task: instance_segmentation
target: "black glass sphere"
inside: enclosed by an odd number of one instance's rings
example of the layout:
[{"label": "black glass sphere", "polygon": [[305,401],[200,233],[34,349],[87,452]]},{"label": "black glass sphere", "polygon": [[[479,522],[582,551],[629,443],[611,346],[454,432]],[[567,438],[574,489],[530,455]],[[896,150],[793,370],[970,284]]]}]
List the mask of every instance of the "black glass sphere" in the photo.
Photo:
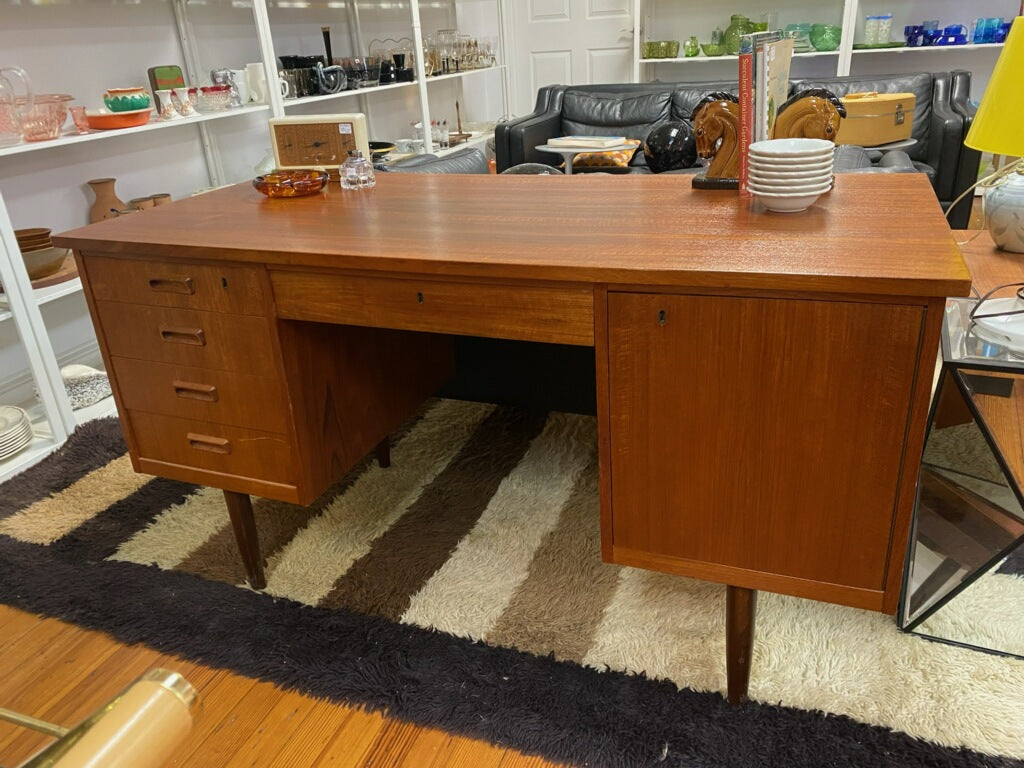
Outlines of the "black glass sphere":
[{"label": "black glass sphere", "polygon": [[696,143],[691,125],[683,121],[669,121],[655,127],[648,136],[643,149],[647,164],[653,173],[661,173],[667,171],[693,167],[697,159]]}]

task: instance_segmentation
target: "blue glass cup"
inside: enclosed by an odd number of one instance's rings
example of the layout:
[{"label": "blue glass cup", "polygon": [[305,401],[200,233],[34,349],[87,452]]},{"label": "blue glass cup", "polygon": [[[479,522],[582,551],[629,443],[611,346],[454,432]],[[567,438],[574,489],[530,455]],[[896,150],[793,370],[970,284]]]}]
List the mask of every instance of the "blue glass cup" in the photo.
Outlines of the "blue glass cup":
[{"label": "blue glass cup", "polygon": [[918,47],[922,45],[924,33],[924,29],[923,25],[907,25],[904,29],[905,42],[908,47]]}]

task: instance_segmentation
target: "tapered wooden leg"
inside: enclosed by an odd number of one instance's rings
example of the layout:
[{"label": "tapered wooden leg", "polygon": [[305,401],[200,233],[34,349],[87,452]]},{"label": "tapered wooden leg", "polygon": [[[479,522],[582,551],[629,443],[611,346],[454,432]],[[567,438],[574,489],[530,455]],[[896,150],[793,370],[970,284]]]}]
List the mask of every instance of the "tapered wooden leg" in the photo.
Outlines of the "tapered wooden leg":
[{"label": "tapered wooden leg", "polygon": [[380,467],[384,468],[388,468],[391,462],[390,453],[390,437],[385,437],[376,447],[375,451],[377,460]]},{"label": "tapered wooden leg", "polygon": [[257,531],[254,518],[250,495],[226,490],[223,491],[234,533],[250,586],[255,589],[263,589],[266,585]]},{"label": "tapered wooden leg", "polygon": [[730,704],[737,705],[745,703],[748,699],[748,689],[754,634],[756,600],[757,590],[731,586],[727,586],[727,677],[728,699]]}]

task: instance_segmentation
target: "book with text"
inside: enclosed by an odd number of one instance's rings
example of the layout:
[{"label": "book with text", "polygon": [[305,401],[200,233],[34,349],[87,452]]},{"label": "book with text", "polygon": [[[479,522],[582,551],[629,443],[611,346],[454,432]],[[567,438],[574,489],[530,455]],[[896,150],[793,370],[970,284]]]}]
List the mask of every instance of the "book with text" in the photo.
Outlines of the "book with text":
[{"label": "book with text", "polygon": [[604,136],[573,135],[551,138],[547,142],[548,146],[557,147],[566,147],[573,148],[577,147],[596,148],[604,148],[622,145],[626,141],[625,137],[619,136]]},{"label": "book with text", "polygon": [[783,38],[782,33],[776,30],[742,35],[740,41],[739,68],[738,78],[739,126],[738,148],[739,152],[739,189],[741,196],[748,196],[749,157],[748,148],[751,143],[766,139],[770,134],[770,124],[773,120],[775,106],[782,103],[768,87],[770,81],[774,86],[778,81],[777,73],[784,69],[783,86],[788,85],[789,58],[792,54],[792,40]]}]

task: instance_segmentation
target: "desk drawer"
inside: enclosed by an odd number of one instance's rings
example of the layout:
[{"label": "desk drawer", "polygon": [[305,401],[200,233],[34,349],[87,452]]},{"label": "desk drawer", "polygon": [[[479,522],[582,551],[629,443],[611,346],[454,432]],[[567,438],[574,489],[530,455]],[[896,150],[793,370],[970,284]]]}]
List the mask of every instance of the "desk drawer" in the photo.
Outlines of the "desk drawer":
[{"label": "desk drawer", "polygon": [[276,376],[268,319],[261,317],[249,317],[166,307],[154,307],[97,300],[95,304],[100,319],[110,355],[210,369],[226,370],[265,376]]},{"label": "desk drawer", "polygon": [[288,433],[290,418],[281,384],[277,378],[114,357],[112,367],[124,405],[128,409],[281,433]]},{"label": "desk drawer", "polygon": [[285,435],[237,427],[128,410],[128,420],[136,441],[139,457],[167,463],[269,482],[294,485],[296,481],[292,446]]},{"label": "desk drawer", "polygon": [[262,267],[203,265],[175,262],[141,261],[86,255],[85,264],[91,290],[96,299],[160,306],[177,307],[247,315],[266,315],[265,273]]},{"label": "desk drawer", "polygon": [[594,345],[593,293],[591,288],[568,286],[532,286],[442,281],[423,279],[365,277],[304,272],[270,271],[270,277],[279,317],[285,318],[375,327],[582,345]]}]

